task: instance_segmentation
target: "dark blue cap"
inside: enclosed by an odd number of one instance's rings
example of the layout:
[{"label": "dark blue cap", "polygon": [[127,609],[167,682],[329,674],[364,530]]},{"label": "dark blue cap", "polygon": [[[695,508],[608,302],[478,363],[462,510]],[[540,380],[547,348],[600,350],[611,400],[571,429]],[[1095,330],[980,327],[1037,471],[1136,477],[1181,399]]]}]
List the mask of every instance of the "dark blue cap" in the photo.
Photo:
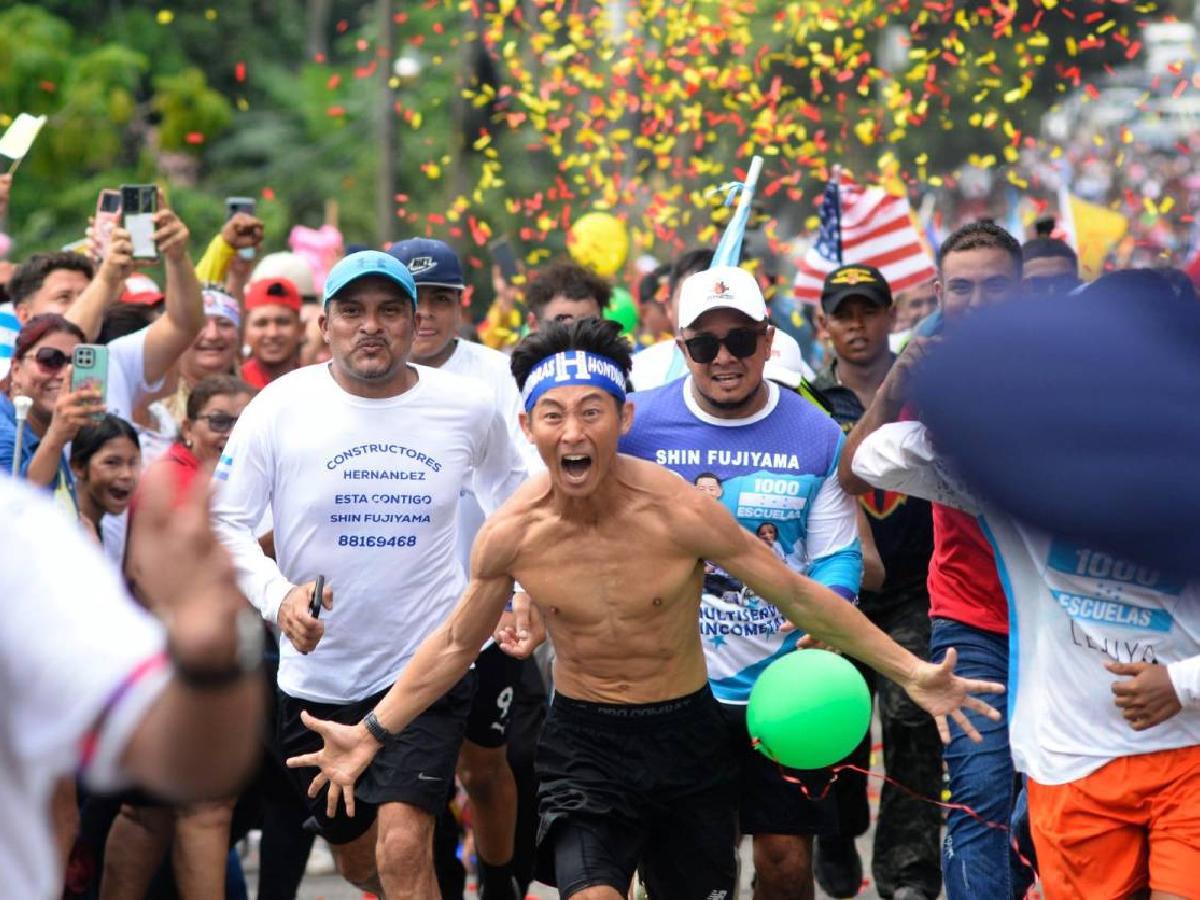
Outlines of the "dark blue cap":
[{"label": "dark blue cap", "polygon": [[406,266],[411,273],[416,284],[463,289],[465,285],[460,261],[452,248],[442,241],[424,238],[412,238],[392,243],[387,251]]},{"label": "dark blue cap", "polygon": [[323,305],[328,306],[330,300],[350,283],[362,277],[373,275],[379,275],[392,281],[402,288],[412,301],[415,308],[417,291],[412,275],[407,268],[394,257],[379,250],[365,250],[347,255],[332,268],[324,283],[323,298]]}]

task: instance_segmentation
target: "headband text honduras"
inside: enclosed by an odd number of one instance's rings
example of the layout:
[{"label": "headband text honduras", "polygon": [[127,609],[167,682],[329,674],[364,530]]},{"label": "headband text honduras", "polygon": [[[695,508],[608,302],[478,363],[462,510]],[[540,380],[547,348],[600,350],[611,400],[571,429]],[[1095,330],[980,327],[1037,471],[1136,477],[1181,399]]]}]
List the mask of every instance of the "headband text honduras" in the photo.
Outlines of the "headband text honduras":
[{"label": "headband text honduras", "polygon": [[527,378],[523,394],[524,405],[527,412],[532,410],[537,401],[546,391],[559,387],[575,385],[588,385],[596,387],[610,394],[621,404],[625,399],[625,377],[620,367],[610,358],[580,350],[559,352],[538,363],[530,372]]}]

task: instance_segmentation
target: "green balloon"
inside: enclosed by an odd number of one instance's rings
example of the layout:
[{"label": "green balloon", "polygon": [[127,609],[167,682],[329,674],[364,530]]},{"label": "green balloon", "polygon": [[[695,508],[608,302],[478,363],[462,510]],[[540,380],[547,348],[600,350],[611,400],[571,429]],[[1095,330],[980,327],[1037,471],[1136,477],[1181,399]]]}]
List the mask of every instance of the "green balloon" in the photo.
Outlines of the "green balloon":
[{"label": "green balloon", "polygon": [[638,310],[629,292],[621,287],[617,287],[613,289],[609,306],[603,311],[603,318],[618,322],[622,327],[622,334],[630,335],[635,332],[638,324]]},{"label": "green balloon", "polygon": [[871,699],[865,680],[850,661],[829,651],[812,649],[791,652],[769,665],[757,679],[752,689],[746,716],[747,728],[759,751],[774,761],[794,769],[818,769],[838,762],[857,746],[868,729],[871,713]]}]

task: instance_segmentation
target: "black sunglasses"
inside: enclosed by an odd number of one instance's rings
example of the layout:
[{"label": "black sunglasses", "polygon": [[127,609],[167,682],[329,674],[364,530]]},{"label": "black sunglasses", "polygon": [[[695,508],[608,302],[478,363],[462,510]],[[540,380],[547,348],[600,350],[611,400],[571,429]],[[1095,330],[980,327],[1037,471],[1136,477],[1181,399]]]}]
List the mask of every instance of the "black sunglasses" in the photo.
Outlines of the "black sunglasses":
[{"label": "black sunglasses", "polygon": [[222,413],[214,413],[198,416],[197,419],[205,420],[212,431],[218,434],[226,434],[230,432],[238,420],[238,417]]},{"label": "black sunglasses", "polygon": [[42,347],[35,352],[34,358],[39,366],[49,371],[58,371],[64,368],[71,360],[71,356],[63,351],[53,347]]},{"label": "black sunglasses", "polygon": [[758,345],[758,339],[765,334],[765,330],[749,327],[738,327],[730,330],[722,339],[705,331],[691,338],[685,339],[684,343],[691,358],[698,363],[704,364],[711,363],[716,357],[722,344],[735,358],[744,359],[754,354]]}]

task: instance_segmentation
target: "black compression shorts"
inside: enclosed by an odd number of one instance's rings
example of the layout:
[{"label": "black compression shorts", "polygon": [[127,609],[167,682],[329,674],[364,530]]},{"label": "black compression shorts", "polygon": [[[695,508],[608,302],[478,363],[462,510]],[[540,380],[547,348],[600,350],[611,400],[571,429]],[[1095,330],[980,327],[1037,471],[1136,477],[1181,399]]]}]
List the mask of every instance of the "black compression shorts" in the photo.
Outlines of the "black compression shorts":
[{"label": "black compression shorts", "polygon": [[[467,723],[466,739],[481,747],[496,748],[506,745],[515,686],[523,662],[504,653],[494,642],[480,653],[474,665],[477,684],[475,696]],[[524,661],[531,666],[532,661]]]}]

